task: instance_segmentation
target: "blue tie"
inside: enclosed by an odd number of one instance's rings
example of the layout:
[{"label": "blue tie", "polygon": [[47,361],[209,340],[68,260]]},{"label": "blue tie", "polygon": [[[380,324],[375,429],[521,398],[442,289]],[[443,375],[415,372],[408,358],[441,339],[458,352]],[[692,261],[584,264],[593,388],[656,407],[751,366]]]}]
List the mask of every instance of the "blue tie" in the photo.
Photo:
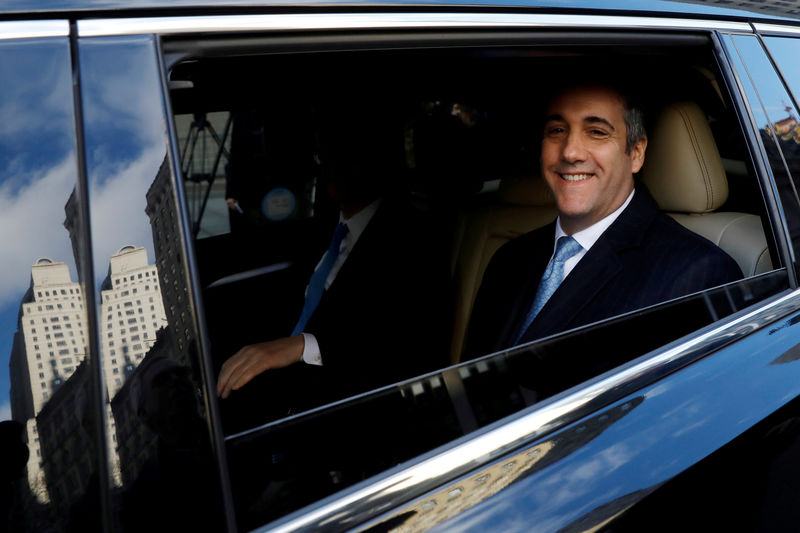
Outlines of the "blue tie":
[{"label": "blue tie", "polygon": [[292,335],[296,335],[302,332],[319,304],[325,289],[325,283],[338,257],[342,240],[348,232],[348,226],[343,223],[339,223],[335,228],[331,242],[327,251],[320,264],[311,277],[306,292],[306,296],[304,306],[297,324],[293,330]]},{"label": "blue tie", "polygon": [[559,286],[563,280],[563,275],[564,263],[569,259],[582,250],[582,246],[571,236],[563,236],[557,241],[555,254],[545,270],[539,285],[532,307],[526,316],[525,321],[516,338],[514,344],[518,343],[520,339],[530,326],[535,318]]}]

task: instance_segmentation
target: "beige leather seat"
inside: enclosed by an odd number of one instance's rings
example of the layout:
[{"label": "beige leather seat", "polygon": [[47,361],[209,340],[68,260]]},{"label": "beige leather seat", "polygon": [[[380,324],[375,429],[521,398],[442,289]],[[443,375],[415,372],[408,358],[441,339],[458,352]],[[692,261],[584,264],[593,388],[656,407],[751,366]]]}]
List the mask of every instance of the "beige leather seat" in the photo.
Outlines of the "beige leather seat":
[{"label": "beige leather seat", "polygon": [[661,208],[685,227],[711,240],[737,261],[746,277],[771,270],[772,265],[764,232],[760,217],[752,214],[735,212],[716,212],[728,199],[728,183],[723,165],[706,117],[698,105],[692,102],[681,102],[670,105],[662,112],[655,127],[650,133],[642,179]]},{"label": "beige leather seat", "polygon": [[458,248],[454,254],[455,307],[454,326],[451,347],[451,358],[454,363],[459,361],[464,346],[465,336],[473,305],[485,270],[491,258],[501,245],[514,238],[554,220],[557,213],[552,195],[543,180],[539,178],[509,178],[501,181],[498,192],[498,203],[482,207],[465,215],[463,234]]}]

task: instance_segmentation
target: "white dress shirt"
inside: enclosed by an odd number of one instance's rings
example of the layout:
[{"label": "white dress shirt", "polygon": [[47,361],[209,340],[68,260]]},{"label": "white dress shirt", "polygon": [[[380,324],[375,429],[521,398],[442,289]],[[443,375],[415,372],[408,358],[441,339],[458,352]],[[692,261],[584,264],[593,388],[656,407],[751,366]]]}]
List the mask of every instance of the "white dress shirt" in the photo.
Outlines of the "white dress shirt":
[{"label": "white dress shirt", "polygon": [[[618,217],[631,201],[636,190],[632,190],[624,203],[616,210],[591,226],[575,233],[571,236],[581,245],[582,250],[564,262],[562,282],[565,279],[587,252]],[[555,239],[554,244],[557,243],[559,238],[567,235],[561,227],[560,217],[556,220]],[[555,244],[554,245],[553,256],[555,253]]]},{"label": "white dress shirt", "polygon": [[[382,200],[378,199],[348,219],[340,212],[339,222],[347,225],[348,231],[340,245],[339,254],[325,282],[325,290],[329,289],[353,248],[380,206]],[[322,354],[317,340],[313,334],[302,332],[305,341],[302,358],[305,363],[317,365],[322,365]],[[327,250],[314,269],[318,268],[327,254]]]}]

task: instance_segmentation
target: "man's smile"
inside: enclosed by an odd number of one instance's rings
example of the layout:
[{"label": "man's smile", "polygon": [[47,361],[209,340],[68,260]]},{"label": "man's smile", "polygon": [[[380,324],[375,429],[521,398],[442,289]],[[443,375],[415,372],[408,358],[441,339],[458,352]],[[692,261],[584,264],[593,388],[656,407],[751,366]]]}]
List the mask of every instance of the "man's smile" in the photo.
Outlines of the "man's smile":
[{"label": "man's smile", "polygon": [[564,180],[570,182],[576,182],[586,180],[594,176],[594,174],[588,173],[559,173],[559,176]]}]

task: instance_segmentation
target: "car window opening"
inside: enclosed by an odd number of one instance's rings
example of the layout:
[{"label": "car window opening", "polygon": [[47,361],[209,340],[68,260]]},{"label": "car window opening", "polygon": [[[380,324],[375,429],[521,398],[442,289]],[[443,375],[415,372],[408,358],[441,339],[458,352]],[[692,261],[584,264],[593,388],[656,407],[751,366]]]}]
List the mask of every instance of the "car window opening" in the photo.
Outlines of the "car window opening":
[{"label": "car window opening", "polygon": [[[474,361],[463,359],[476,293],[493,254],[507,241],[553,221],[558,211],[540,172],[541,120],[549,80],[599,62],[618,65],[640,60],[641,50],[580,48],[545,50],[511,49],[422,50],[206,57],[173,66],[170,87],[209,332],[216,372],[244,346],[287,337],[297,329],[316,272],[335,251],[322,286],[349,272],[337,259],[342,249],[366,265],[352,278],[340,312],[316,306],[337,327],[314,336],[322,366],[303,362],[262,373],[221,400],[235,490],[241,495],[243,528],[256,526],[527,407],[736,312],[787,287],[762,198],[737,121],[724,97],[713,56],[707,48],[647,50],[663,60],[636,73],[648,125],[648,159],[639,177],[662,210],[681,225],[721,246],[745,275],[741,281],[635,311],[496,354],[473,353]],[[355,204],[354,216],[372,205],[367,228],[383,226],[379,237],[362,228],[357,242],[376,240],[374,258],[359,257],[359,248],[346,249],[351,228],[332,246],[331,233]],[[312,447],[326,430],[349,435],[347,442],[322,451]],[[374,393],[322,410],[314,408],[375,389]],[[264,491],[286,490],[280,504],[262,499]],[[710,198],[698,194],[709,182],[716,191]],[[358,178],[337,184],[336,174]],[[340,348],[335,335],[347,331]]]}]

